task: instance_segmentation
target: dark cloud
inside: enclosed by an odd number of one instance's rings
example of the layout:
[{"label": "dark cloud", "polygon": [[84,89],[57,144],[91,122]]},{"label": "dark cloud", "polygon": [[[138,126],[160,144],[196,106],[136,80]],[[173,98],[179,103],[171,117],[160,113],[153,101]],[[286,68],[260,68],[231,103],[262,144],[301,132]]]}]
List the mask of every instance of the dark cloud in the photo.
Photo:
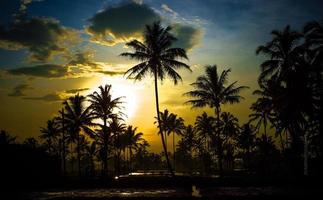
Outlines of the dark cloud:
[{"label": "dark cloud", "polygon": [[[128,41],[135,38],[141,38],[146,24],[150,24],[158,20],[162,20],[162,18],[155,10],[144,4],[140,4],[131,2],[129,3],[124,3],[114,7],[109,7],[93,16],[90,20],[90,24],[87,29],[87,33],[92,34],[92,41],[100,44],[105,45],[111,46],[120,43]],[[201,38],[202,34],[201,30],[190,25],[185,25],[178,23],[172,25],[174,26],[173,33],[179,39],[176,43],[177,46],[184,48],[188,50],[193,48],[194,46],[198,44]],[[166,12],[170,13],[177,16],[178,14],[165,4],[163,4],[162,9]]]},{"label": "dark cloud", "polygon": [[8,96],[15,97],[17,97],[26,96],[25,91],[28,90],[33,89],[30,85],[26,84],[20,84],[16,86],[15,86],[12,91],[8,94]]},{"label": "dark cloud", "polygon": [[84,51],[86,52],[78,52],[75,54],[73,56],[68,64],[69,65],[80,66],[78,65],[85,66],[89,66],[94,68],[98,68],[100,65],[94,62],[93,59],[94,55],[93,53],[89,51]]},{"label": "dark cloud", "polygon": [[178,40],[174,43],[174,46],[183,48],[187,50],[191,50],[194,47],[200,43],[202,36],[202,30],[198,28],[192,26],[179,24],[175,24],[171,27],[173,27],[173,30],[172,30],[175,36]]},{"label": "dark cloud", "polygon": [[60,94],[56,93],[51,93],[53,94],[47,94],[43,96],[37,97],[26,97],[22,99],[31,100],[36,100],[49,102],[53,102],[60,101],[64,100]]},{"label": "dark cloud", "polygon": [[65,93],[70,94],[74,94],[80,92],[86,91],[90,89],[88,88],[78,88],[80,89],[76,89],[66,90]]},{"label": "dark cloud", "polygon": [[12,75],[22,75],[38,77],[49,78],[58,78],[66,76],[68,73],[68,68],[64,66],[52,64],[45,64],[41,65],[37,65],[29,67],[22,67],[20,68],[7,70],[7,74],[8,73]]},{"label": "dark cloud", "polygon": [[53,55],[63,53],[68,50],[67,46],[72,44],[78,41],[79,39],[77,32],[75,30],[61,26],[58,20],[50,18],[38,17],[34,17],[30,19],[24,19],[18,20],[5,27],[0,25],[0,48],[11,50],[27,49],[29,51],[29,55],[32,60],[41,61],[45,61],[51,58]]},{"label": "dark cloud", "polygon": [[125,72],[126,71],[114,71],[104,70],[106,71],[102,70],[101,71],[97,71],[97,73],[99,73],[111,76],[123,75]]},{"label": "dark cloud", "polygon": [[155,12],[151,8],[144,4],[140,4],[132,2],[128,2],[119,5],[115,7],[109,7],[100,12],[96,14],[89,20],[91,25],[87,28],[87,32],[92,35],[92,41],[102,44],[107,45],[114,45],[120,42],[126,41],[134,37],[139,37],[146,24],[151,24],[153,21],[160,20],[160,16]]}]

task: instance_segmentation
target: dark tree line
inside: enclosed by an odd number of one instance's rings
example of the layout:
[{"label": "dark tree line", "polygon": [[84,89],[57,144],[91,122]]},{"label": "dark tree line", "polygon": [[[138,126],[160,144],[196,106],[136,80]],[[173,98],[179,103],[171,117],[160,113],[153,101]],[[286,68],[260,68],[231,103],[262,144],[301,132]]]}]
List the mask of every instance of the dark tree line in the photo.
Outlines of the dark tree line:
[{"label": "dark tree line", "polygon": [[[117,175],[138,170],[163,169],[167,167],[171,175],[175,175],[174,171],[195,174],[217,174],[221,176],[239,169],[249,173],[255,173],[268,176],[277,175],[314,175],[321,174],[323,151],[322,115],[323,75],[323,31],[322,24],[317,22],[309,22],[302,31],[294,31],[288,25],[282,30],[272,30],[272,40],[257,48],[256,53],[264,55],[266,59],[260,66],[261,72],[258,79],[259,88],[253,92],[257,98],[251,106],[251,112],[248,123],[240,124],[238,118],[231,113],[222,110],[222,105],[239,103],[243,98],[239,93],[249,87],[238,85],[236,81],[229,84],[228,79],[230,69],[219,72],[216,65],[205,66],[205,74],[201,76],[192,84],[193,90],[184,94],[190,98],[186,103],[195,108],[210,107],[214,114],[204,113],[197,117],[194,124],[187,126],[182,118],[166,109],[161,112],[159,107],[158,80],[162,81],[168,76],[177,84],[182,77],[175,71],[180,68],[191,69],[188,65],[177,60],[181,58],[188,59],[185,50],[171,46],[176,39],[171,33],[171,27],[164,27],[159,23],[146,26],[143,42],[135,40],[126,44],[135,52],[121,54],[141,62],[126,72],[129,78],[140,80],[149,74],[154,77],[156,100],[156,123],[163,147],[163,153],[159,154],[147,152],[148,142],[142,138],[143,134],[137,132],[137,128],[124,123],[122,109],[122,97],[111,98],[111,85],[100,86],[98,91],[85,97],[78,94],[66,100],[56,117],[48,121],[45,127],[41,128],[41,145],[33,138],[26,139],[21,145],[40,150],[58,162],[64,175],[73,175],[76,171],[78,176]],[[0,138],[2,153],[16,145],[15,139],[3,131]],[[167,145],[169,137],[172,137],[171,145]],[[181,138],[176,145],[176,136]],[[172,146],[171,150],[166,148]]]}]

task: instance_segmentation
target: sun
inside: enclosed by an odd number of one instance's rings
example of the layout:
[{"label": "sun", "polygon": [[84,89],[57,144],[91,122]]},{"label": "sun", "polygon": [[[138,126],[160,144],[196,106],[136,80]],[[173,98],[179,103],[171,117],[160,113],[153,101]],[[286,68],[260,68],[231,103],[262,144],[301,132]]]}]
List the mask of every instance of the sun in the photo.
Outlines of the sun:
[{"label": "sun", "polygon": [[97,77],[96,79],[89,84],[90,85],[90,89],[87,93],[89,94],[99,90],[98,88],[99,86],[103,86],[107,84],[112,85],[112,89],[111,94],[112,92],[112,97],[115,98],[122,97],[121,101],[123,102],[121,106],[122,106],[121,112],[125,114],[125,118],[124,116],[125,121],[127,121],[131,120],[134,116],[137,109],[138,103],[138,95],[136,92],[137,89],[135,85],[122,77]]},{"label": "sun", "polygon": [[123,107],[122,112],[126,115],[126,119],[131,119],[134,115],[136,111],[137,107],[137,94],[136,96],[134,89],[133,91],[131,86],[120,84],[114,84],[112,87],[112,97],[114,98],[123,97],[122,100],[123,104],[122,105]]}]

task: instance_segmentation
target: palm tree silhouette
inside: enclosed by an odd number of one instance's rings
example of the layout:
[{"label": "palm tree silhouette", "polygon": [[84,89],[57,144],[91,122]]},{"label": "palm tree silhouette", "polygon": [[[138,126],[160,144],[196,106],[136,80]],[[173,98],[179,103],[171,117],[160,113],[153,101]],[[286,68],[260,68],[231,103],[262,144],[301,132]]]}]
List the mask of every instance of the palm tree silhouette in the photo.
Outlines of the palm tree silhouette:
[{"label": "palm tree silhouette", "polygon": [[262,54],[271,58],[265,61],[261,64],[261,73],[259,77],[259,81],[260,83],[265,80],[269,78],[274,77],[279,80],[287,76],[288,72],[293,69],[293,65],[296,58],[300,49],[298,44],[302,36],[303,35],[299,33],[290,29],[290,26],[286,26],[283,31],[275,30],[270,33],[273,35],[273,40],[269,42],[265,45],[259,46],[256,51],[256,54]]},{"label": "palm tree silhouette", "polygon": [[182,133],[181,145],[183,145],[183,149],[184,147],[191,157],[194,149],[195,149],[196,141],[196,129],[191,125],[187,125],[189,126],[186,126]]},{"label": "palm tree silhouette", "polygon": [[177,135],[181,135],[183,130],[185,129],[184,120],[180,117],[173,113],[171,113],[166,109],[165,108],[164,112],[160,112],[160,117],[162,128],[163,129],[165,133],[165,138],[166,146],[167,148],[167,136],[168,136],[173,133],[173,139],[172,143],[173,149],[173,165],[175,171],[175,150],[176,152],[175,143],[175,134]]},{"label": "palm tree silhouette", "polygon": [[112,120],[109,125],[111,133],[113,134],[114,143],[115,161],[115,172],[117,176],[120,175],[120,162],[121,150],[123,145],[121,140],[121,136],[124,132],[126,128],[126,126],[119,117],[113,117]]},{"label": "palm tree silhouette", "polygon": [[210,138],[214,132],[215,130],[215,118],[211,116],[207,116],[209,115],[205,112],[203,112],[203,114],[199,116],[197,116],[195,123],[195,127],[200,139],[204,144],[204,148],[206,152],[209,151],[209,144]]},{"label": "palm tree silhouette", "polygon": [[52,154],[54,150],[54,143],[56,139],[57,141],[57,137],[59,133],[59,129],[58,125],[54,119],[52,120],[48,120],[45,128],[41,127],[40,130],[41,134],[39,137],[44,140],[45,140],[48,152],[48,153]]},{"label": "palm tree silhouette", "polygon": [[[161,26],[160,22],[156,22],[151,25],[147,25],[145,30],[144,37],[144,43],[137,40],[134,40],[125,44],[129,47],[133,48],[136,51],[133,53],[122,53],[121,56],[129,57],[129,58],[141,61],[141,62],[128,70],[125,74],[128,74],[128,78],[132,78],[136,80],[140,80],[148,74],[153,75],[155,88],[156,108],[158,123],[160,122],[160,117],[159,115],[160,111],[159,107],[158,88],[158,79],[162,81],[168,76],[173,80],[175,85],[177,84],[179,80],[182,80],[181,76],[176,72],[176,68],[177,69],[183,68],[191,71],[189,66],[184,63],[176,60],[180,58],[188,59],[185,50],[181,48],[172,48],[173,43],[176,39],[170,32],[171,28],[169,26],[165,28]],[[159,126],[160,130],[162,143],[169,171],[173,177],[174,175],[168,156],[162,128],[162,126]]]},{"label": "palm tree silhouette", "polygon": [[102,86],[99,87],[99,92],[96,92],[96,91],[89,95],[89,101],[91,102],[91,106],[92,113],[94,118],[102,120],[103,124],[102,129],[103,137],[103,153],[102,151],[103,157],[103,175],[106,175],[108,170],[108,145],[109,141],[108,120],[110,120],[116,117],[120,112],[122,101],[121,102],[122,97],[120,97],[113,99],[111,95],[111,90],[112,86],[110,85],[105,85],[104,87]]},{"label": "palm tree silhouette", "polygon": [[227,164],[232,168],[233,164],[234,148],[233,148],[235,141],[236,136],[238,135],[239,129],[239,125],[238,120],[234,115],[229,112],[224,112],[222,113],[221,114],[221,124],[220,131],[223,139],[220,139],[224,142],[221,144],[221,148],[222,152],[219,152],[223,155],[220,157],[226,157]]},{"label": "palm tree silhouette", "polygon": [[1,147],[4,146],[12,144],[15,144],[16,142],[16,137],[11,136],[7,131],[3,130],[1,130],[0,133],[0,145]]},{"label": "palm tree silhouette", "polygon": [[249,123],[245,123],[241,128],[241,130],[238,136],[237,137],[237,143],[241,149],[242,148],[245,152],[246,154],[247,166],[248,170],[250,170],[251,153],[252,149],[255,145],[256,136],[255,135],[255,127]]},{"label": "palm tree silhouette", "polygon": [[139,132],[138,134],[137,131],[137,127],[134,127],[130,125],[125,129],[124,133],[126,140],[126,146],[128,146],[129,152],[129,166],[130,170],[132,170],[132,166],[133,150],[138,150],[143,140],[142,135],[143,137],[143,133]]},{"label": "palm tree silhouette", "polygon": [[[319,22],[313,21],[306,24],[303,31],[304,33],[307,47],[307,51],[311,54],[310,66],[314,76],[312,79],[314,80],[314,84],[312,84],[312,87],[315,91],[315,95],[319,100],[316,106],[318,108],[316,112],[313,112],[315,118],[316,118],[318,125],[319,139],[321,148],[321,152],[323,152],[323,95],[323,79],[322,77],[323,69],[322,65],[323,61],[323,21]],[[323,157],[323,154],[320,155]]]},{"label": "palm tree silhouette", "polygon": [[[207,106],[215,109],[215,113],[217,117],[216,123],[217,131],[217,138],[220,139],[220,132],[219,127],[220,119],[221,105],[225,104],[230,103],[230,104],[239,103],[243,97],[239,95],[240,91],[249,87],[242,86],[236,87],[237,81],[230,84],[226,87],[228,76],[231,70],[230,69],[222,71],[219,77],[217,70],[217,65],[212,66],[206,66],[205,75],[199,76],[195,82],[191,84],[196,90],[191,91],[184,94],[195,99],[190,100],[186,102],[193,105],[191,107],[203,107]],[[219,165],[220,175],[222,175],[222,158],[220,152],[219,157]]]},{"label": "palm tree silhouette", "polygon": [[70,131],[71,137],[70,135],[71,140],[76,140],[77,144],[77,150],[78,170],[78,174],[80,178],[81,176],[81,148],[80,144],[81,140],[80,133],[82,129],[86,134],[93,135],[93,131],[88,127],[96,125],[91,121],[94,119],[93,115],[91,111],[91,106],[87,107],[85,106],[85,102],[86,100],[84,96],[80,96],[79,94],[74,95],[76,96],[71,97],[62,104],[66,107],[64,109],[66,110],[65,119],[67,123],[68,130]]}]

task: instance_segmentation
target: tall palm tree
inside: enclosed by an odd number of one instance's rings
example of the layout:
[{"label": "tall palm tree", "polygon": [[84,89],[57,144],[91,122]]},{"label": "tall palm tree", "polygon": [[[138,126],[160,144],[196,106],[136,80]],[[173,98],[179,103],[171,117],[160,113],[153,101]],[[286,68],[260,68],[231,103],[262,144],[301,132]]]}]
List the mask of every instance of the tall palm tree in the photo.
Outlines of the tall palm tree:
[{"label": "tall palm tree", "polygon": [[[315,84],[312,84],[312,88],[314,88],[316,94],[315,95],[319,100],[316,107],[318,108],[316,112],[313,112],[315,120],[317,121],[318,127],[318,132],[319,132],[318,136],[321,152],[323,152],[323,77],[322,79],[323,68],[323,21],[319,22],[313,21],[306,24],[304,28],[304,32],[306,41],[306,45],[308,46],[307,50],[312,54],[310,62],[312,71],[314,75],[313,79]],[[321,158],[323,157],[323,153],[320,154]]]},{"label": "tall palm tree", "polygon": [[90,135],[94,134],[93,133],[93,131],[89,127],[95,125],[92,121],[94,117],[91,111],[91,106],[87,107],[85,106],[85,102],[86,100],[84,96],[80,96],[79,94],[74,95],[76,96],[71,97],[62,104],[65,106],[66,113],[65,115],[65,119],[67,123],[67,127],[70,132],[71,136],[71,138],[76,140],[77,144],[77,154],[78,166],[78,170],[79,178],[81,175],[81,149],[80,145],[81,139],[80,134],[81,130]]},{"label": "tall palm tree", "polygon": [[52,154],[54,150],[54,143],[57,139],[58,133],[59,135],[59,130],[58,125],[55,120],[48,120],[46,126],[47,127],[41,127],[40,130],[41,134],[39,137],[44,140],[45,140],[48,153]]},{"label": "tall palm tree", "polygon": [[[147,25],[145,30],[144,37],[144,41],[142,42],[135,40],[127,43],[127,46],[135,50],[132,54],[131,52],[120,54],[123,56],[140,61],[140,63],[136,65],[127,71],[128,78],[132,78],[136,80],[140,80],[149,74],[154,76],[154,80],[155,90],[156,106],[156,110],[158,121],[160,123],[160,117],[159,115],[160,111],[159,107],[158,88],[158,79],[162,81],[168,76],[173,80],[175,85],[177,84],[179,80],[182,80],[181,76],[175,71],[178,69],[183,68],[191,71],[190,67],[186,64],[177,60],[183,58],[188,60],[185,50],[181,48],[175,48],[172,46],[176,39],[170,32],[171,28],[169,26],[165,28],[161,26],[160,22],[156,22],[151,25]],[[160,130],[162,143],[166,158],[167,164],[170,172],[174,177],[174,175],[166,150],[166,146],[163,133],[162,126],[159,126]]]},{"label": "tall palm tree", "polygon": [[108,153],[109,134],[108,127],[108,120],[110,120],[113,118],[117,117],[117,115],[121,113],[120,112],[122,101],[121,102],[122,97],[114,98],[112,98],[111,90],[112,86],[110,85],[105,85],[104,87],[102,86],[99,87],[99,92],[96,92],[96,91],[89,95],[89,101],[91,102],[91,106],[92,112],[94,118],[99,119],[103,122],[102,130],[103,138],[103,159],[103,175],[107,175],[106,174],[108,170],[108,161],[107,163]]},{"label": "tall palm tree", "polygon": [[[249,87],[243,86],[236,87],[237,80],[227,86],[228,79],[228,75],[231,71],[230,69],[222,71],[223,72],[219,75],[217,71],[217,65],[211,66],[206,66],[205,75],[199,76],[195,82],[191,84],[195,89],[195,90],[185,93],[185,95],[195,98],[186,102],[193,105],[191,106],[195,107],[205,107],[207,106],[215,109],[215,113],[217,117],[217,127],[219,127],[220,118],[221,106],[228,103],[232,104],[240,102],[243,97],[238,94],[243,90]],[[222,159],[223,158],[219,157],[219,169],[222,176]],[[217,138],[220,139],[220,132],[218,128],[217,134]]]}]

